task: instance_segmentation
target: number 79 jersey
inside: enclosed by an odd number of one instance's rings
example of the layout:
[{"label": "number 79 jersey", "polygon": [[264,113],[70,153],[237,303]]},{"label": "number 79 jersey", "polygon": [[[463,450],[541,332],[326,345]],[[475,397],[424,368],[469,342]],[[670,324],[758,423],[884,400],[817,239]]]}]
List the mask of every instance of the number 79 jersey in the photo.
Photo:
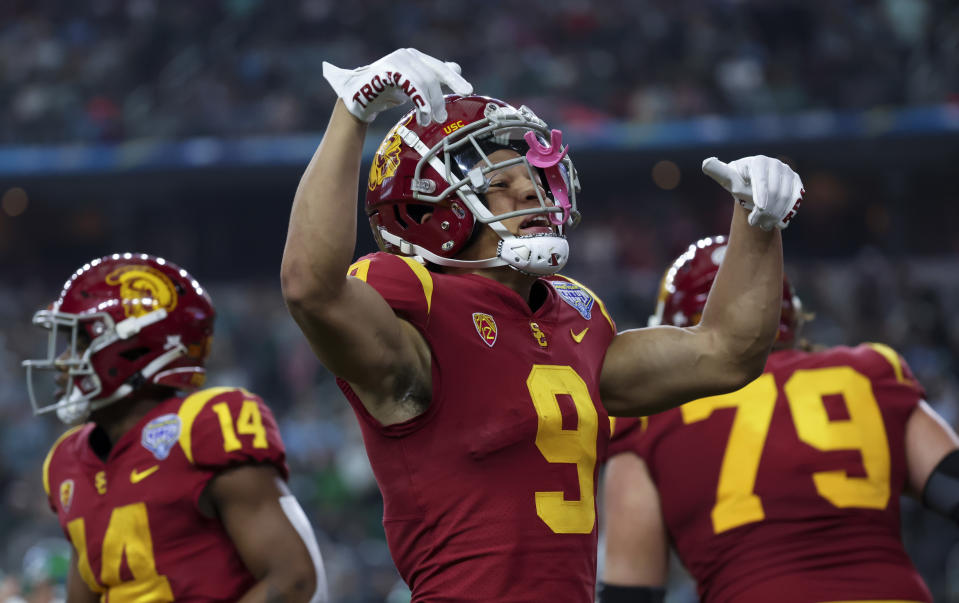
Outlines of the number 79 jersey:
[{"label": "number 79 jersey", "polygon": [[284,479],[288,476],[283,446],[273,416],[259,397],[242,389],[221,387],[201,390],[185,398],[171,398],[158,405],[116,442],[105,462],[95,454],[90,442],[105,436],[90,422],[67,431],[52,447],[43,465],[43,481],[50,505],[75,550],[79,573],[89,588],[111,603],[160,603],[185,600],[199,602],[237,600],[255,583],[219,520],[201,514],[198,501],[208,482],[218,473],[238,464],[263,463],[273,464]]},{"label": "number 79 jersey", "polygon": [[432,351],[432,401],[425,413],[404,423],[384,427],[369,414],[347,383],[339,381],[359,418],[368,455],[384,499],[384,527],[393,559],[413,593],[413,601],[495,601],[499,603],[550,601],[591,603],[594,598],[597,543],[595,500],[596,461],[605,455],[611,424],[599,398],[599,380],[604,354],[616,330],[599,300],[583,286],[562,276],[539,280],[535,286],[545,299],[535,312],[514,290],[483,276],[435,274],[409,258],[379,253],[358,260],[349,273],[375,287],[397,314],[418,328]]},{"label": "number 79 jersey", "polygon": [[633,451],[644,459],[660,494],[664,523],[681,560],[696,580],[703,602],[798,603],[887,600],[929,602],[931,596],[901,545],[899,499],[906,482],[904,439],[906,422],[924,394],[903,360],[890,347],[869,343],[854,348],[838,347],[819,352],[788,350],[771,353],[764,374],[738,392],[693,401],[675,409],[643,419],[643,426],[624,441],[611,444],[612,454]]}]

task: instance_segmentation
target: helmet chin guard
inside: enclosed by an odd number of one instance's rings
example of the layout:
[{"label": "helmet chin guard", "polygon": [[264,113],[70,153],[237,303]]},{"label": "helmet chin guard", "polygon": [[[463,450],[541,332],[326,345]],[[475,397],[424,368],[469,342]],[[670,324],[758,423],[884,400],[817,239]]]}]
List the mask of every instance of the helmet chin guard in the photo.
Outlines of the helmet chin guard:
[{"label": "helmet chin guard", "polygon": [[386,241],[400,249],[402,254],[420,256],[425,260],[438,265],[471,269],[509,266],[525,274],[536,276],[551,275],[562,269],[569,259],[569,246],[565,236],[546,233],[522,236],[502,235],[498,245],[497,256],[481,260],[461,260],[439,256],[424,248],[410,243],[381,228],[379,234]]}]

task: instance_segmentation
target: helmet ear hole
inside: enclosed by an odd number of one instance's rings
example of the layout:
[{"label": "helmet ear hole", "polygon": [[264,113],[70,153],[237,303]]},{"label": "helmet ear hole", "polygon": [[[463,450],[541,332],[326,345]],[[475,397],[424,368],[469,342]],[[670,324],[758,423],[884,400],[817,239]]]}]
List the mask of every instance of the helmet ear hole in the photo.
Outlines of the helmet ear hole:
[{"label": "helmet ear hole", "polygon": [[406,212],[405,212],[410,220],[417,224],[423,224],[426,216],[433,213],[434,208],[431,206],[423,204],[406,204]]},{"label": "helmet ear hole", "polygon": [[404,230],[409,228],[407,222],[403,218],[400,212],[398,205],[395,205],[392,207],[396,223],[401,226]]}]

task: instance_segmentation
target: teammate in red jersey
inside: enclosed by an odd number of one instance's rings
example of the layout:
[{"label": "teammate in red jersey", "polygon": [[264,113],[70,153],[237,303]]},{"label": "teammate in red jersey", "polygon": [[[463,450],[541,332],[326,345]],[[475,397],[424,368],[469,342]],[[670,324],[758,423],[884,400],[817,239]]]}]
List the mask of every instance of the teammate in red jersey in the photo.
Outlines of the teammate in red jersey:
[{"label": "teammate in red jersey", "polygon": [[[601,301],[586,286],[557,275],[570,253],[564,233],[578,221],[576,172],[558,130],[551,130],[529,110],[477,95],[454,67],[411,49],[401,49],[369,66],[348,72],[325,64],[324,73],[340,97],[320,147],[303,176],[293,206],[281,277],[288,306],[320,359],[336,376],[360,420],[366,447],[384,499],[384,526],[393,558],[416,601],[593,601],[595,584],[596,544],[595,498],[596,460],[604,455],[610,432],[609,414],[646,414],[697,396],[735,390],[759,374],[775,332],[782,258],[780,232],[794,213],[802,189],[798,176],[782,163],[765,157],[750,157],[727,166],[712,158],[704,168],[741,198],[752,214],[735,211],[728,266],[719,280],[702,325],[693,329],[662,328],[617,332]],[[356,242],[355,196],[366,126],[380,110],[410,101],[416,106],[389,131],[375,155],[366,188],[366,211],[382,251],[350,264]],[[458,94],[443,97],[443,83]]]},{"label": "teammate in red jersey", "polygon": [[[67,587],[69,603],[141,601],[326,601],[325,577],[317,545],[306,516],[284,482],[288,476],[283,445],[272,414],[259,397],[241,388],[196,389],[204,383],[204,364],[213,332],[214,310],[208,295],[186,270],[155,256],[125,253],[90,261],[68,279],[57,301],[34,315],[34,323],[50,331],[46,359],[25,361],[30,398],[37,413],[54,412],[67,423],[90,420],[67,431],[52,447],[43,464],[43,484],[50,503],[74,549]],[[61,390],[45,403],[39,385],[45,371],[54,375]]]},{"label": "teammate in red jersey", "polygon": [[[959,520],[959,438],[923,400],[924,393],[903,359],[886,345],[874,344],[811,351],[797,339],[802,320],[800,302],[784,279],[778,339],[762,376],[735,393],[698,399],[671,410],[642,419],[636,427],[612,441],[605,481],[606,560],[600,598],[601,603],[662,601],[670,543],[696,581],[704,603],[805,603],[869,601],[929,602],[931,595],[903,549],[900,534],[899,494],[922,496],[927,505]],[[723,236],[699,240],[670,267],[663,278],[654,324],[695,325],[728,247]]]}]

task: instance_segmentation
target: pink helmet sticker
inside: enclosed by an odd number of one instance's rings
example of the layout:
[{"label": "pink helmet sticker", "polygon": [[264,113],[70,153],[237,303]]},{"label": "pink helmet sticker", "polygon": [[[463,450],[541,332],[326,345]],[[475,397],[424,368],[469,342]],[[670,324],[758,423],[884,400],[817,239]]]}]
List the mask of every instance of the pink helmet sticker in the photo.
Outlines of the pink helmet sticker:
[{"label": "pink helmet sticker", "polygon": [[557,129],[552,129],[550,135],[550,142],[548,146],[544,146],[533,131],[526,132],[524,138],[529,147],[526,158],[530,165],[543,169],[555,204],[562,209],[562,214],[550,213],[549,218],[554,225],[562,225],[569,219],[571,206],[567,184],[558,165],[567,154],[570,147],[562,147],[562,132]]}]

